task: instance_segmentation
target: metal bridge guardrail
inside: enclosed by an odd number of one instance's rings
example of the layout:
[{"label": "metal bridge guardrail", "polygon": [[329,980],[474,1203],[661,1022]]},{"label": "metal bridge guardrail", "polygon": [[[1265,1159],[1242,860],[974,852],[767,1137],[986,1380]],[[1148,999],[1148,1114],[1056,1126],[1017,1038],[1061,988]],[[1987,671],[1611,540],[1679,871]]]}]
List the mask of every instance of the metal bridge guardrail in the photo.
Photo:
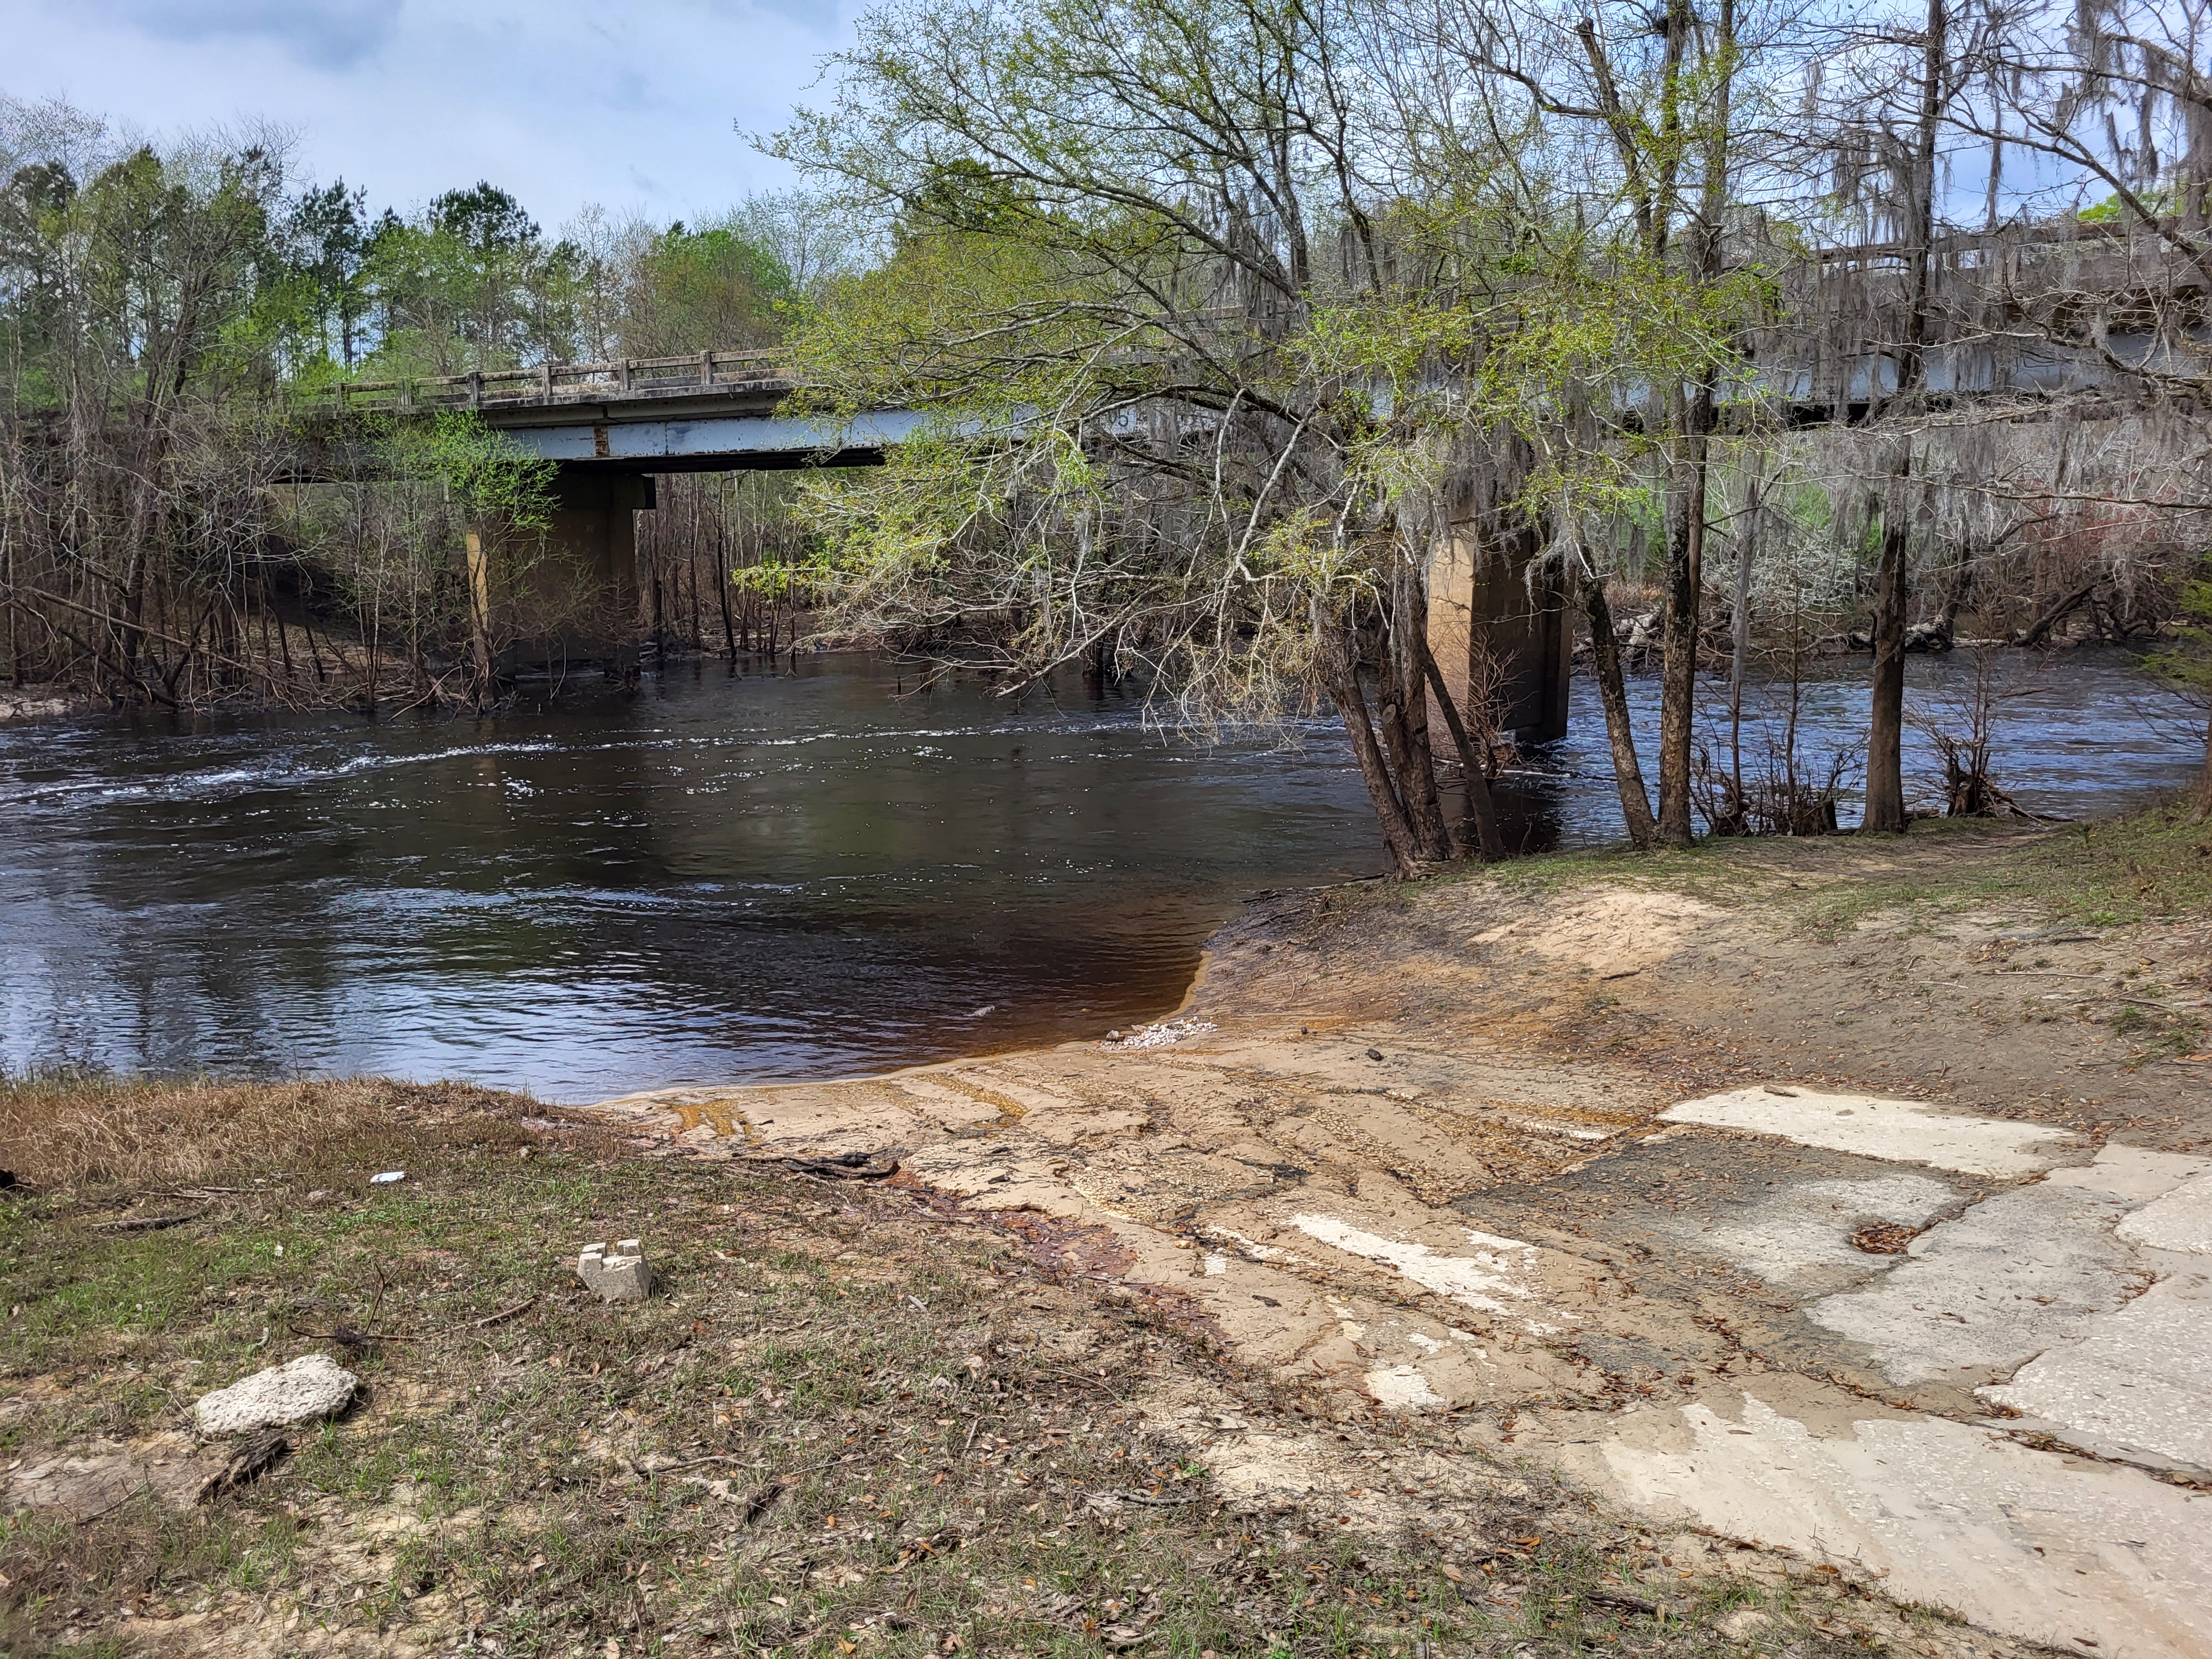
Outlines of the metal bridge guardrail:
[{"label": "metal bridge guardrail", "polygon": [[295,395],[301,402],[337,412],[409,412],[448,409],[492,410],[696,395],[722,390],[771,390],[793,385],[793,378],[773,351],[706,351],[678,356],[571,363],[544,363],[525,368],[476,371],[453,376],[382,380],[341,380]]}]

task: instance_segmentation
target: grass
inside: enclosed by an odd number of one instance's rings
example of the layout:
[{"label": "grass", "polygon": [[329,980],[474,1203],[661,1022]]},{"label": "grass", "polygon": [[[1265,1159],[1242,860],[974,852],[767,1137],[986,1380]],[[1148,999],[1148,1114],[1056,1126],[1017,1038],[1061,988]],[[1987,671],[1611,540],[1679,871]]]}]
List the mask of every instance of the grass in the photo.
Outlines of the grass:
[{"label": "grass", "polygon": [[[1267,1378],[1235,1374],[1162,1305],[1109,1305],[1013,1233],[972,1224],[913,1189],[833,1186],[739,1166],[641,1159],[610,1135],[486,1091],[389,1085],[177,1085],[81,1078],[0,1087],[0,1153],[33,1178],[0,1205],[1,1462],[11,1472],[174,1437],[197,1395],[303,1351],[331,1351],[363,1378],[365,1400],[343,1419],[298,1434],[292,1455],[254,1484],[196,1506],[141,1491],[83,1520],[40,1509],[0,1522],[0,1652],[93,1654],[207,1645],[222,1620],[252,1652],[367,1644],[561,1656],[670,1653],[1407,1656],[1451,1653],[1564,1655],[1607,1644],[1657,1656],[1746,1652],[1785,1635],[1804,1654],[1852,1645],[1832,1618],[1843,1591],[1816,1576],[1681,1579],[1638,1534],[1569,1527],[1526,1498],[1387,1538],[1352,1535],[1329,1514],[1239,1512],[1215,1494],[1202,1451],[1158,1431],[1144,1403],[1170,1383],[1312,1433]],[[641,1235],[659,1283],[645,1304],[600,1305],[568,1271],[584,1242]],[[1349,1445],[1455,1448],[1442,1423],[1348,1425]],[[1750,1595],[1782,1621],[1755,1641],[1718,1627]],[[179,1212],[191,1218],[156,1231],[102,1230],[102,1220]]]},{"label": "grass", "polygon": [[1901,852],[1956,847],[1955,857],[1911,859],[1894,874],[1866,876],[1826,886],[1802,906],[1804,926],[1821,936],[1840,936],[1877,913],[1924,908],[1951,913],[2005,905],[2031,905],[2053,922],[2106,927],[2212,912],[2212,825],[2179,805],[2168,805],[2118,819],[2054,829],[2024,838],[2013,830],[1991,845],[1987,827],[1937,819],[1917,825],[1899,845]]}]

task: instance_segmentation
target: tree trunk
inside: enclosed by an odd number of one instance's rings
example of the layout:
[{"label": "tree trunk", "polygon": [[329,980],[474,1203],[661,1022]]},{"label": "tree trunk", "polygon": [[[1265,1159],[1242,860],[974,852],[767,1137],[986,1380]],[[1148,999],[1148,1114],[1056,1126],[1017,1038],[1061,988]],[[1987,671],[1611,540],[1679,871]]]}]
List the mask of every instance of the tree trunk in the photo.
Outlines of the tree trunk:
[{"label": "tree trunk", "polygon": [[1907,828],[1901,774],[1902,706],[1905,669],[1905,546],[1908,531],[1901,502],[1893,501],[1892,509],[1884,514],[1875,621],[1871,703],[1867,750],[1867,775],[1863,831],[1900,834]]},{"label": "tree trunk", "polygon": [[1341,716],[1398,876],[1409,879],[1419,872],[1413,832],[1379,749],[1359,683],[1357,658],[1349,641],[1325,628],[1323,645],[1324,667],[1329,690]]},{"label": "tree trunk", "polygon": [[1417,645],[1426,633],[1426,607],[1418,573],[1407,562],[1397,571],[1384,669],[1384,729],[1401,793],[1420,857],[1441,861],[1452,856],[1452,847],[1437,786],[1429,726],[1426,684]]},{"label": "tree trunk", "polygon": [[[1907,828],[1901,772],[1905,629],[1910,608],[1906,488],[1912,470],[1910,439],[1902,440],[1889,505],[1884,513],[1875,624],[1875,648],[1867,755],[1866,807],[1863,830],[1899,834]],[[1925,380],[1925,354],[1930,302],[1936,159],[1948,54],[1948,0],[1929,0],[1914,173],[1910,183],[1908,290],[1904,343],[1899,365],[1899,403],[1907,413],[1917,407]]]},{"label": "tree trunk", "polygon": [[484,532],[473,527],[465,532],[473,672],[472,700],[479,709],[486,708],[491,701],[496,666],[489,626],[490,619],[493,553]]},{"label": "tree trunk", "polygon": [[727,547],[722,520],[718,513],[715,520],[715,580],[727,658],[733,665],[738,647],[732,612],[730,593],[732,584]]},{"label": "tree trunk", "polygon": [[1466,779],[1468,809],[1475,826],[1474,849],[1485,861],[1500,861],[1507,855],[1498,821],[1494,800],[1483,758],[1478,754],[1424,636],[1418,642],[1425,677],[1459,752]]},{"label": "tree trunk", "polygon": [[1633,848],[1648,850],[1656,840],[1656,828],[1632,732],[1621,664],[1603,580],[1593,579],[1583,586],[1583,605],[1592,639],[1594,661],[1627,834]]},{"label": "tree trunk", "polygon": [[1702,577],[1701,572],[1712,400],[1711,389],[1700,386],[1684,413],[1684,477],[1668,539],[1663,619],[1657,840],[1663,845],[1686,847],[1693,841],[1690,778]]}]

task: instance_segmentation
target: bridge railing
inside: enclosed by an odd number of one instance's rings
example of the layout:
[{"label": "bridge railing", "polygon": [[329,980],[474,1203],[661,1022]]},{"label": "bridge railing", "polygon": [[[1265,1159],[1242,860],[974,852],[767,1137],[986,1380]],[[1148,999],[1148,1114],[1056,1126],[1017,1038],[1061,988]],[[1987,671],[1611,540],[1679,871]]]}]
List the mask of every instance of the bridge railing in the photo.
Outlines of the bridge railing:
[{"label": "bridge railing", "polygon": [[677,356],[569,363],[548,362],[525,368],[476,371],[451,376],[374,380],[340,380],[304,394],[304,402],[337,412],[406,412],[446,409],[489,410],[678,396],[730,388],[768,389],[789,384],[791,376],[775,352],[762,350],[708,350]]}]

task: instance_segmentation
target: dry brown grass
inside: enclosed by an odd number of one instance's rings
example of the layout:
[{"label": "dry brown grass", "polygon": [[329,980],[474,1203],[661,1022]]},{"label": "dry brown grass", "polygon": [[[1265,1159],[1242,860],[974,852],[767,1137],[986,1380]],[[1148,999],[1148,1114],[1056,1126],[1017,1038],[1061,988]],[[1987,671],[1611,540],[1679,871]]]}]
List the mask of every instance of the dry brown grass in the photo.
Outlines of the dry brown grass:
[{"label": "dry brown grass", "polygon": [[280,1083],[64,1077],[0,1081],[0,1166],[33,1189],[182,1185],[270,1169],[299,1170],[345,1163],[353,1149],[390,1143],[398,1133],[431,1146],[513,1147],[527,1137],[516,1121],[524,1112],[544,1110],[525,1097],[457,1083],[416,1085],[380,1079],[309,1079]]}]

